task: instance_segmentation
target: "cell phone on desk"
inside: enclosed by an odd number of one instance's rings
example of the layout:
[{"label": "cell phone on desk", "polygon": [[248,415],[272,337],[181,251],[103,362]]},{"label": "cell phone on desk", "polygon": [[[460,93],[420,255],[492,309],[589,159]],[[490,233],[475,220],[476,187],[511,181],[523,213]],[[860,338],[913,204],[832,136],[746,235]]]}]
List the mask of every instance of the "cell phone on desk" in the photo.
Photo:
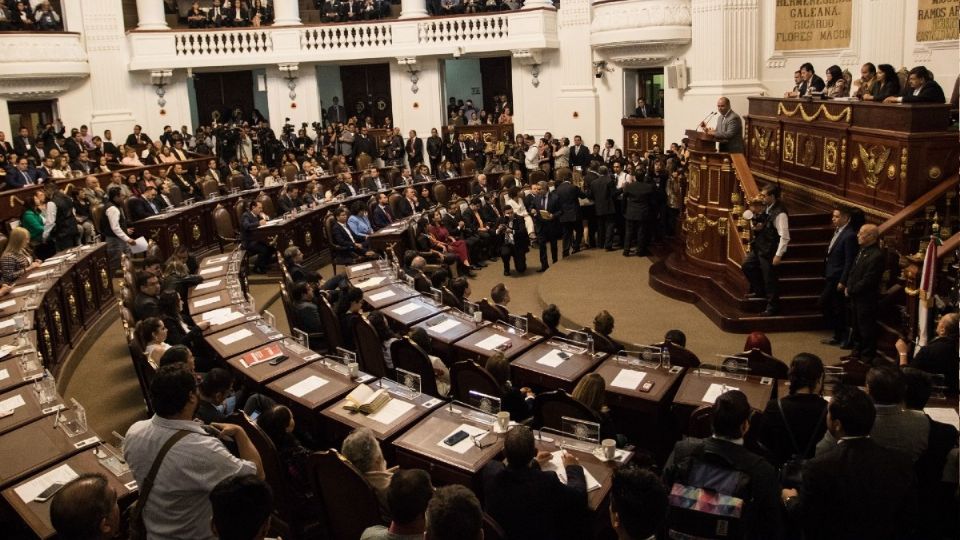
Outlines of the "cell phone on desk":
[{"label": "cell phone on desk", "polygon": [[568,359],[572,356],[568,353],[563,351],[561,351],[556,355],[560,358],[564,360]]},{"label": "cell phone on desk", "polygon": [[269,361],[269,365],[274,366],[276,366],[289,358],[286,355],[282,355]]},{"label": "cell phone on desk", "polygon": [[651,381],[648,381],[643,383],[640,387],[640,391],[646,393],[651,391],[654,386],[655,383]]},{"label": "cell phone on desk", "polygon": [[448,446],[454,446],[468,437],[469,435],[466,431],[460,430],[455,433],[444,439],[443,443]]},{"label": "cell phone on desk", "polygon": [[65,484],[57,482],[51,485],[36,496],[33,500],[33,502],[42,503],[46,502],[56,494]]}]

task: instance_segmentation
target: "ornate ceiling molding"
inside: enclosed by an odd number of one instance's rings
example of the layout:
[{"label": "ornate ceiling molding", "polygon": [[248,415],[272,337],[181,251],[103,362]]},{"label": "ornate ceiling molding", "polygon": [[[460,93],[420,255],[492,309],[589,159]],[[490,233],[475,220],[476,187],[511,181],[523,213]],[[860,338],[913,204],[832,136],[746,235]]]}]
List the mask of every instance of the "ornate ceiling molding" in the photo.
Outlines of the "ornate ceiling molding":
[{"label": "ornate ceiling molding", "polygon": [[63,94],[77,81],[86,77],[88,73],[63,73],[57,76],[15,77],[0,77],[0,97],[9,100],[49,99]]},{"label": "ornate ceiling molding", "polygon": [[663,65],[681,52],[692,40],[692,18],[689,0],[626,0],[593,5],[593,20],[591,26],[591,43],[599,55],[620,65],[638,67]]}]

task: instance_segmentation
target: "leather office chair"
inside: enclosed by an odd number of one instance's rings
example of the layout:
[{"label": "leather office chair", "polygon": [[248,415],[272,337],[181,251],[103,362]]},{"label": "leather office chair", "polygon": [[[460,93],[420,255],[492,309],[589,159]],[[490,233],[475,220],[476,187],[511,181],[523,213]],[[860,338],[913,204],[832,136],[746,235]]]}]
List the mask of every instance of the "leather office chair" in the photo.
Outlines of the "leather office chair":
[{"label": "leather office chair", "polygon": [[476,170],[476,161],[472,159],[464,159],[461,164],[461,174],[464,176],[471,176],[475,174]]},{"label": "leather office chair", "polygon": [[531,313],[529,311],[525,316],[527,320],[527,328],[528,332],[545,337],[550,335],[550,329],[537,317]]},{"label": "leather office chair", "polygon": [[233,211],[233,217],[236,230],[239,229],[239,224],[242,216],[246,210],[247,202],[243,198],[239,198],[234,206]]},{"label": "leather office chair", "polygon": [[474,362],[469,360],[456,362],[450,369],[451,389],[452,398],[465,402],[471,390],[494,396],[500,396],[500,388],[498,383],[488,371]]},{"label": "leather office chair", "polygon": [[443,305],[453,308],[458,309],[462,309],[462,302],[454,295],[450,289],[445,286],[441,287],[441,301]]},{"label": "leather office chair", "polygon": [[486,299],[488,298],[482,298],[478,303],[483,319],[491,322],[506,321],[506,318],[502,315],[504,314]]},{"label": "leather office chair", "polygon": [[232,174],[227,178],[227,183],[230,189],[242,190],[244,177],[242,174]]},{"label": "leather office chair", "polygon": [[382,523],[377,497],[373,488],[356,468],[335,449],[312,453],[309,459],[312,471],[311,478],[315,492],[322,500],[330,538],[345,539],[359,538],[367,527]]},{"label": "leather office chair", "polygon": [[183,202],[183,194],[179,187],[175,185],[171,185],[168,195],[167,195],[171,202],[175,206],[180,206]]},{"label": "leather office chair", "polygon": [[598,414],[562,390],[558,390],[539,394],[535,397],[533,408],[533,424],[536,429],[546,427],[558,430],[562,429],[562,417],[566,417],[599,423],[601,420]]},{"label": "leather office chair", "polygon": [[91,214],[94,226],[97,234],[102,235],[101,226],[101,222],[104,213],[106,209],[105,205],[99,204],[91,207]]},{"label": "leather office chair", "polygon": [[381,338],[365,316],[354,317],[352,330],[360,370],[364,372],[379,378],[386,377],[392,378],[393,374],[388,372],[384,357]]},{"label": "leather office chair", "polygon": [[212,178],[209,178],[203,182],[201,186],[201,190],[205,198],[208,198],[212,195],[219,193],[219,183]]},{"label": "leather office chair", "polygon": [[548,177],[543,171],[538,169],[539,170],[530,171],[528,177],[530,184],[537,183],[543,181],[547,181]]},{"label": "leather office chair", "polygon": [[421,392],[439,398],[443,398],[437,387],[436,377],[428,354],[420,347],[407,338],[403,337],[396,340],[390,345],[391,357],[394,367],[418,374],[421,379]]},{"label": "leather office chair", "polygon": [[331,261],[332,271],[335,276],[337,273],[337,255],[332,236],[332,230],[336,221],[335,214],[331,210],[323,219],[323,225],[324,239],[326,243],[330,248],[331,254]]},{"label": "leather office chair", "polygon": [[125,284],[121,284],[120,291],[120,298],[123,305],[125,307],[132,310],[134,299],[134,294],[131,288],[126,287]]},{"label": "leather office chair", "polygon": [[433,186],[433,192],[434,198],[438,204],[446,206],[450,200],[449,190],[445,184],[438,182]]},{"label": "leather office chair", "polygon": [[288,163],[282,167],[282,174],[284,178],[287,182],[295,181],[297,176],[300,172],[296,165]]},{"label": "leather office chair", "polygon": [[358,171],[364,171],[369,168],[372,161],[371,156],[364,152],[361,152],[356,159],[356,167]]},{"label": "leather office chair", "polygon": [[686,431],[686,436],[701,438],[707,438],[712,436],[712,424],[713,406],[704,404],[700,406],[692,412],[689,418]]},{"label": "leather office chair", "polygon": [[668,341],[667,346],[670,356],[671,365],[681,366],[692,369],[700,367],[701,362],[697,356],[692,351]]},{"label": "leather office chair", "polygon": [[163,254],[160,248],[159,244],[152,240],[150,240],[145,254],[145,258],[149,259],[151,258],[155,259],[164,260]]},{"label": "leather office chair", "polygon": [[225,245],[230,246],[236,246],[239,241],[236,230],[228,212],[224,207],[218,204],[214,210],[213,216],[218,243],[221,253],[223,253]]},{"label": "leather office chair", "polygon": [[321,296],[317,301],[318,309],[326,340],[328,351],[332,351],[339,347],[343,347],[342,336],[339,321],[325,296]]},{"label": "leather office chair", "polygon": [[149,389],[152,381],[155,370],[149,363],[146,356],[143,352],[140,347],[132,337],[132,330],[128,332],[128,347],[133,365],[138,381],[147,414],[152,416],[153,412]]},{"label": "leather office chair", "polygon": [[611,354],[615,354],[625,349],[623,345],[606,336],[598,333],[591,328],[583,327],[580,331],[591,336],[594,342],[594,348],[596,352],[601,352]]},{"label": "leather office chair", "polygon": [[749,370],[749,374],[761,377],[770,377],[779,380],[787,380],[789,368],[784,362],[757,349],[753,349],[746,353],[747,363]]},{"label": "leather office chair", "polygon": [[388,205],[392,214],[395,219],[399,219],[400,213],[400,204],[403,197],[398,193],[392,193],[388,198]]},{"label": "leather office chair", "polygon": [[263,210],[264,213],[271,218],[277,217],[276,211],[273,200],[270,195],[265,192],[261,192],[256,200],[262,204]]},{"label": "leather office chair", "polygon": [[293,330],[297,327],[297,320],[293,308],[293,304],[286,286],[282,279],[279,284],[280,286],[280,295],[285,315],[288,323],[288,327],[291,335],[293,334]]}]

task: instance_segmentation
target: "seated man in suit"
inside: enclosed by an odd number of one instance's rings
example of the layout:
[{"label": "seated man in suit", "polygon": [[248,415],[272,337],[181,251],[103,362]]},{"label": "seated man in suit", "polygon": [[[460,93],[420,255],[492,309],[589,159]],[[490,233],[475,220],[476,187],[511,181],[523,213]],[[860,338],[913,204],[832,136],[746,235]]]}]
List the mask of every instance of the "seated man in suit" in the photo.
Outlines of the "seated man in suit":
[{"label": "seated man in suit", "polygon": [[285,192],[278,199],[278,208],[281,215],[296,211],[302,203],[300,198],[299,189],[296,185],[289,184],[285,186]]},{"label": "seated man in suit", "polygon": [[543,322],[547,327],[549,331],[549,335],[546,337],[556,337],[567,338],[566,334],[559,329],[561,314],[559,308],[554,304],[549,304],[542,312],[541,317]]},{"label": "seated man in suit", "polygon": [[254,231],[261,225],[265,224],[269,217],[263,213],[263,207],[261,201],[254,201],[249,204],[248,210],[241,215],[239,235],[242,247],[253,255],[257,255],[256,262],[255,272],[261,274],[265,274],[275,253],[275,248],[261,241],[254,238]]},{"label": "seated man in suit", "polygon": [[39,176],[36,169],[30,167],[27,157],[19,157],[16,162],[16,166],[7,171],[5,178],[7,188],[17,188],[29,185],[39,184]]},{"label": "seated man in suit", "polygon": [[186,171],[181,163],[177,163],[173,166],[173,170],[170,179],[180,190],[184,198],[188,198],[203,199],[202,189],[197,184],[192,174]]},{"label": "seated man in suit", "polygon": [[354,184],[352,175],[348,172],[343,172],[338,175],[338,181],[333,191],[335,196],[354,197],[359,191]]},{"label": "seated man in suit", "polygon": [[406,187],[403,192],[403,198],[398,205],[398,214],[397,218],[405,218],[410,216],[417,212],[419,201],[416,194],[416,190],[411,187]]},{"label": "seated man in suit", "polygon": [[374,231],[376,231],[388,226],[393,223],[394,218],[388,205],[388,193],[382,192],[377,195],[378,204],[373,209],[371,217],[371,225]]},{"label": "seated man in suit", "polygon": [[464,224],[462,228],[464,235],[470,237],[477,239],[478,246],[483,256],[475,259],[479,261],[488,258],[492,253],[495,258],[495,238],[490,228],[482,219],[479,212],[480,206],[480,199],[476,197],[470,200],[467,210],[462,212],[462,220]]},{"label": "seated man in suit", "polygon": [[372,192],[376,192],[381,191],[390,187],[389,182],[384,179],[376,167],[371,167],[368,171],[367,175],[364,176],[364,180],[363,187]]},{"label": "seated man in suit", "polygon": [[136,273],[135,284],[137,288],[137,293],[134,301],[132,313],[136,321],[140,321],[150,317],[159,317],[159,295],[161,288],[160,279],[155,275],[145,271],[141,271]]},{"label": "seated man in suit", "polygon": [[775,468],[762,458],[743,447],[743,438],[750,426],[751,407],[744,393],[738,390],[730,390],[720,395],[715,401],[712,420],[713,437],[706,439],[690,438],[677,442],[664,467],[664,482],[671,487],[675,482],[686,484],[691,480],[682,477],[682,470],[692,470],[692,461],[700,462],[708,453],[710,458],[729,463],[730,469],[749,476],[749,493],[744,503],[742,524],[746,531],[746,538],[774,539],[783,537],[783,529],[781,517],[780,488]]},{"label": "seated man in suit", "polygon": [[341,207],[336,210],[335,215],[336,222],[331,226],[331,240],[333,245],[334,259],[337,264],[352,264],[366,259],[375,257],[375,254],[366,250],[361,243],[359,243],[347,225],[347,222],[350,214],[348,208]]},{"label": "seated man in suit", "polygon": [[[864,392],[854,387],[839,387],[834,393],[828,408],[827,429],[839,443],[805,463],[803,469],[803,480],[799,489],[782,489],[782,497],[789,516],[804,529],[808,538],[851,538],[896,539],[909,537],[917,516],[916,476],[910,458],[877,443],[871,435],[876,415],[874,405]],[[777,508],[767,515],[779,514]]]},{"label": "seated man in suit", "polygon": [[504,441],[505,462],[493,461],[487,464],[481,472],[486,512],[503,528],[507,538],[580,538],[587,511],[586,482],[582,466],[573,454],[562,450],[562,460],[567,480],[566,485],[560,481],[555,470],[542,470],[551,465],[552,454],[548,452],[538,452],[531,428],[520,424],[508,431]]},{"label": "seated man in suit", "polygon": [[146,186],[140,197],[135,197],[130,199],[128,204],[131,215],[131,221],[136,222],[159,213],[159,209],[155,201],[157,194],[157,189],[153,186]]},{"label": "seated man in suit", "polygon": [[294,283],[305,282],[326,291],[333,291],[348,283],[345,272],[337,274],[328,280],[324,280],[322,276],[319,272],[307,269],[303,264],[304,256],[299,247],[292,245],[284,250],[283,255],[287,270],[291,278]]},{"label": "seated man in suit", "polygon": [[290,298],[293,304],[292,309],[294,317],[293,326],[300,330],[309,334],[321,333],[323,328],[319,313],[318,307],[314,302],[314,290],[312,285],[306,282],[296,282],[290,286]]},{"label": "seated man in suit", "polygon": [[917,66],[910,70],[908,77],[908,83],[901,96],[891,96],[884,99],[884,103],[934,103],[941,104],[945,103],[945,96],[942,88],[933,78],[932,74],[923,66]]},{"label": "seated man in suit", "polygon": [[493,304],[492,307],[500,313],[500,320],[505,321],[509,321],[509,312],[507,305],[511,301],[509,291],[503,283],[499,283],[491,289],[490,298]]}]

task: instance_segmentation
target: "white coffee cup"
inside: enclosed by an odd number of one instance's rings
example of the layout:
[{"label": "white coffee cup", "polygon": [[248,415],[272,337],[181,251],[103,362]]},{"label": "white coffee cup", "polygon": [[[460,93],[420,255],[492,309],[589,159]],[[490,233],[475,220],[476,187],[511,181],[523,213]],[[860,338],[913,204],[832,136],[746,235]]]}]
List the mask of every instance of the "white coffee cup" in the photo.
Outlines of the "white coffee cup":
[{"label": "white coffee cup", "polygon": [[508,429],[510,420],[510,413],[507,411],[502,411],[497,413],[497,417],[496,421],[498,430],[504,432]]},{"label": "white coffee cup", "polygon": [[615,458],[616,452],[616,441],[613,439],[605,439],[601,441],[602,454],[605,460],[611,460]]},{"label": "white coffee cup", "polygon": [[351,378],[357,378],[359,375],[359,364],[356,362],[348,362],[347,365],[348,373]]}]

